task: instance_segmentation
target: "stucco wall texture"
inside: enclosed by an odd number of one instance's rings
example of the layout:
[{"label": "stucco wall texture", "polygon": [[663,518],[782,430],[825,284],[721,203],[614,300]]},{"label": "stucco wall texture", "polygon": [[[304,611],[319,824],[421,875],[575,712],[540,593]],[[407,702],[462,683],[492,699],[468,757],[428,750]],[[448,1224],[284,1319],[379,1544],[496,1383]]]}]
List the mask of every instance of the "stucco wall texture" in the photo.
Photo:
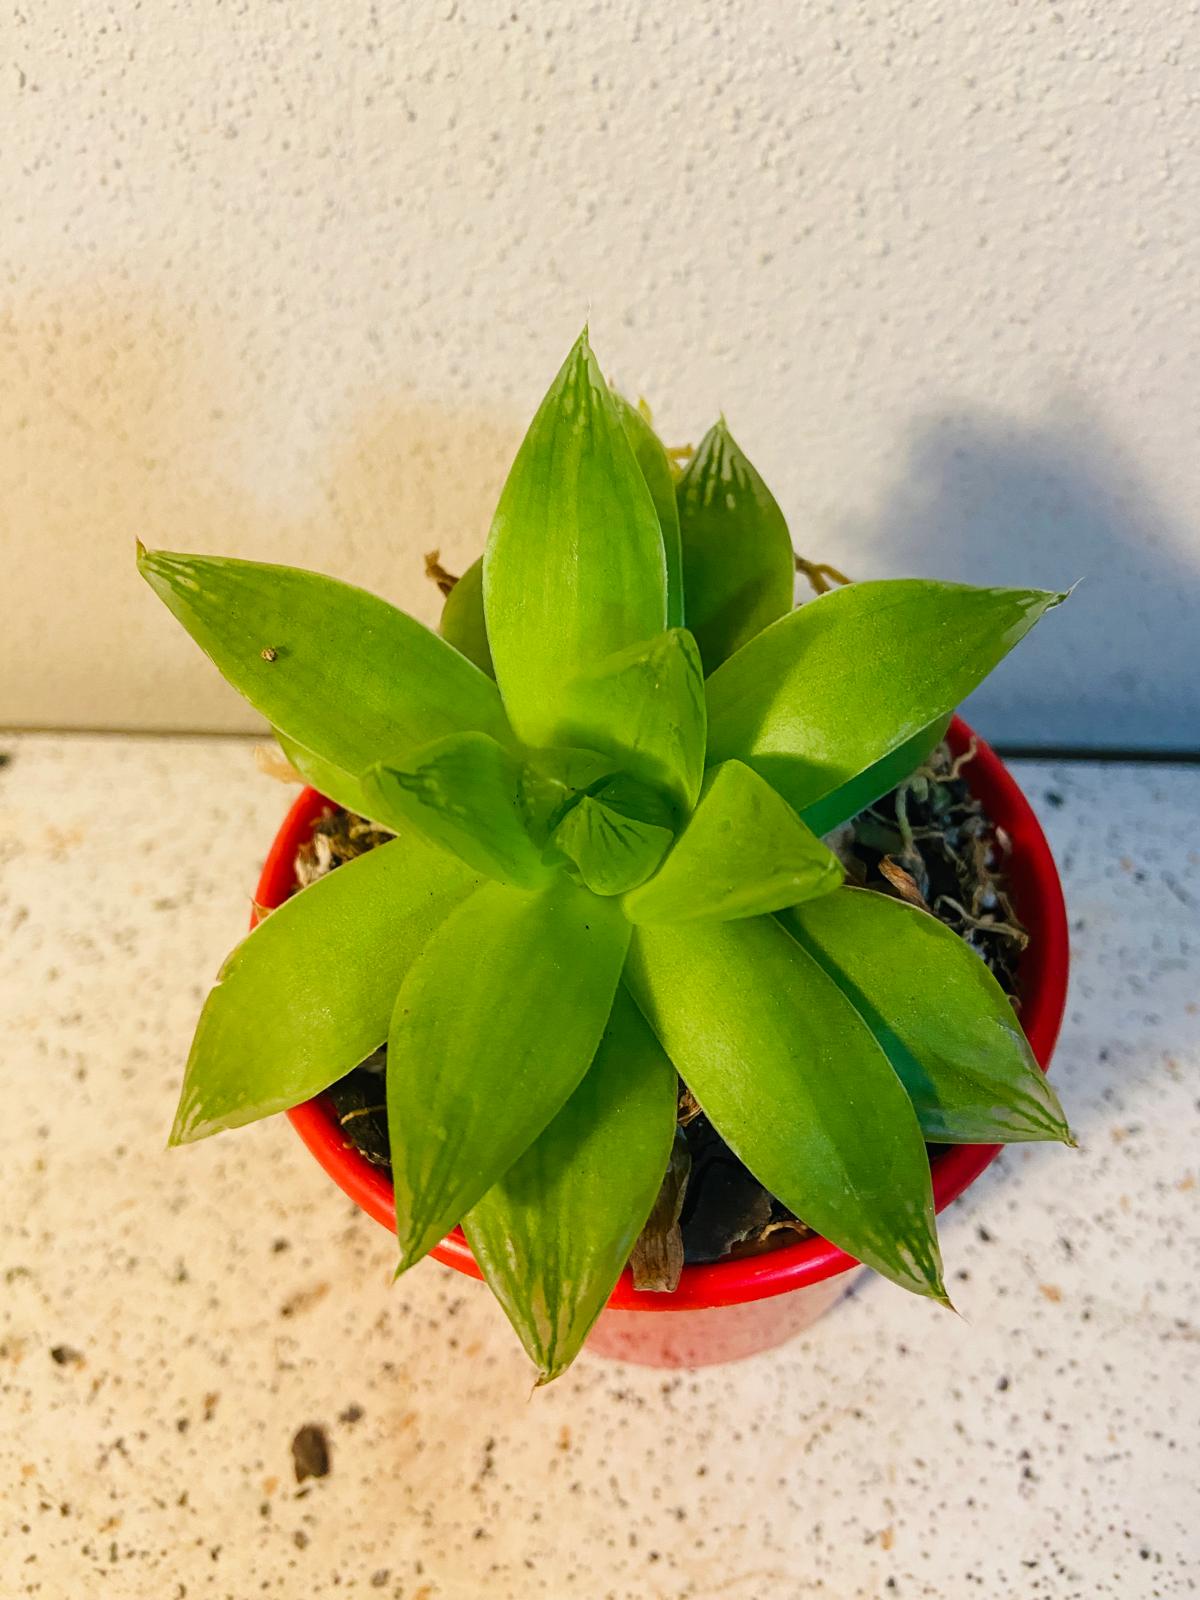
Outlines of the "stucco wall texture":
[{"label": "stucco wall texture", "polygon": [[0,591],[0,722],[24,726],[239,729],[256,723],[134,575],[133,540],[310,565],[367,584],[432,621],[437,597],[421,574],[425,549],[460,567],[477,552],[519,431],[586,315],[607,370],[649,401],[670,440],[695,439],[720,409],[777,492],[800,550],[861,575],[924,573],[981,582],[1084,583],[969,708],[989,737],[1022,742],[1200,746],[1200,456],[1196,394],[1200,349],[1200,19],[1192,2],[1057,4],[1036,0],[830,4],[391,3],[46,0],[0,18]]}]

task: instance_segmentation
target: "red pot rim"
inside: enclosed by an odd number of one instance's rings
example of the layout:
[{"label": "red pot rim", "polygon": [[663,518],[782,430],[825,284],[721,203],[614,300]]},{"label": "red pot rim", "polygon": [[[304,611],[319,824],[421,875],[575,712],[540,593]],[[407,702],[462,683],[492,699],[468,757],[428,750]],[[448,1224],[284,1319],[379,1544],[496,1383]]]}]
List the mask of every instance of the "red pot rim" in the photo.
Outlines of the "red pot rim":
[{"label": "red pot rim", "polygon": [[[1057,1039],[1065,1007],[1069,959],[1067,918],[1060,880],[1046,838],[1028,801],[998,756],[957,717],[946,736],[954,754],[962,754],[976,736],[976,752],[963,774],[993,821],[1007,833],[1013,846],[1008,876],[1014,904],[1031,938],[1020,967],[1022,1022],[1038,1065],[1046,1071]],[[753,1256],[684,1268],[678,1289],[671,1295],[635,1290],[629,1270],[624,1271],[608,1304],[615,1310],[683,1311],[756,1301],[821,1281],[858,1265],[855,1259],[819,1236]],[[394,1196],[390,1178],[345,1142],[328,1098],[321,1095],[287,1112],[293,1127],[324,1169],[350,1198],[390,1231],[394,1226]],[[279,905],[294,888],[294,858],[313,823],[331,803],[307,787],[291,807],[267,857],[256,892],[256,903],[268,909]],[[939,1212],[959,1195],[996,1159],[1000,1145],[947,1146],[932,1163],[934,1201]],[[477,1279],[482,1276],[461,1230],[456,1228],[431,1254],[442,1263]]]}]

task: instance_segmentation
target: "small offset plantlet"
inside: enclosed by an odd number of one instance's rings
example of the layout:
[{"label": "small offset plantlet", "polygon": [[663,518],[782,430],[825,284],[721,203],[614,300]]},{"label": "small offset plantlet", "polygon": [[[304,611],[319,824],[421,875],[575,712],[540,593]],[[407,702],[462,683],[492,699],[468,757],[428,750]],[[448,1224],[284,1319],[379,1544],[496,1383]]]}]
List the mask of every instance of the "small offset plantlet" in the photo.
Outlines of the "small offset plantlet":
[{"label": "small offset plantlet", "polygon": [[537,411],[503,489],[483,557],[447,596],[440,637],[378,597],[306,570],[138,549],[140,572],[227,678],[271,723],[288,758],[324,796],[396,835],[295,895],[258,926],[228,959],[198,1021],[171,1141],[181,1144],[288,1109],[325,1090],[384,1044],[400,1271],[409,1269],[458,1223],[544,1382],[568,1367],[608,1298],[658,1194],[673,1146],[679,1079],[754,1177],[807,1224],[900,1286],[946,1304],[926,1144],[1071,1139],[1001,987],[967,944],[920,907],[844,884],[841,863],[822,838],[907,777],[940,742],[954,708],[1063,594],[907,580],[853,583],[793,609],[793,550],[780,507],[720,421],[678,479],[648,420],[606,385],[584,332]]}]

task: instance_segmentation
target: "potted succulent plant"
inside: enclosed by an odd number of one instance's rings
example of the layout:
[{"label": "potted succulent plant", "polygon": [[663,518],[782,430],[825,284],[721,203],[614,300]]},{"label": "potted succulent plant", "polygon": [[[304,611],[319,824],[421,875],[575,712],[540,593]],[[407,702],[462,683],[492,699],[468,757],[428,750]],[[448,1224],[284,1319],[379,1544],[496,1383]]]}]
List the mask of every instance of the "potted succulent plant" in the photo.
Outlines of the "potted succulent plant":
[{"label": "potted succulent plant", "polygon": [[1071,1138],[1002,986],[967,942],[924,909],[916,882],[899,898],[849,883],[836,832],[932,759],[957,704],[1062,595],[911,580],[853,583],[793,610],[793,547],[779,507],[721,422],[679,479],[646,418],[609,390],[584,332],[533,419],[502,493],[483,558],[449,593],[440,636],[363,590],[294,568],[138,549],[141,573],[224,674],[272,724],[284,752],[313,790],[295,816],[309,825],[324,801],[371,823],[367,848],[273,909],[228,959],[199,1019],[171,1139],[177,1145],[311,1102],[386,1045],[386,1119],[400,1272],[437,1250],[457,1225],[545,1382],[578,1354],[669,1179],[682,1094],[786,1213],[902,1287],[946,1304],[927,1146]]}]

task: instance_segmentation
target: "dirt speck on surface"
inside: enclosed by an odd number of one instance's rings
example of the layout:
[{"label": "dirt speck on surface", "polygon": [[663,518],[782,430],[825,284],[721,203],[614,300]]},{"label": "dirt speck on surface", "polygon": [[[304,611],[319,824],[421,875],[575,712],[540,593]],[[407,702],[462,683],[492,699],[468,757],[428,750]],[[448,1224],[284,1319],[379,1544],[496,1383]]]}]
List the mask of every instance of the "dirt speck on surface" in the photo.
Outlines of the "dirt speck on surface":
[{"label": "dirt speck on surface", "polygon": [[66,1344],[60,1344],[51,1348],[50,1353],[51,1358],[58,1366],[79,1365],[84,1364],[84,1357],[81,1352]]},{"label": "dirt speck on surface", "polygon": [[326,1297],[329,1292],[329,1282],[322,1281],[308,1287],[296,1291],[280,1306],[280,1317],[290,1318],[301,1314],[311,1309]]},{"label": "dirt speck on surface", "polygon": [[302,1483],[309,1478],[322,1478],[329,1474],[331,1465],[328,1441],[324,1429],[318,1424],[309,1423],[302,1426],[294,1436],[291,1447],[296,1481]]}]

